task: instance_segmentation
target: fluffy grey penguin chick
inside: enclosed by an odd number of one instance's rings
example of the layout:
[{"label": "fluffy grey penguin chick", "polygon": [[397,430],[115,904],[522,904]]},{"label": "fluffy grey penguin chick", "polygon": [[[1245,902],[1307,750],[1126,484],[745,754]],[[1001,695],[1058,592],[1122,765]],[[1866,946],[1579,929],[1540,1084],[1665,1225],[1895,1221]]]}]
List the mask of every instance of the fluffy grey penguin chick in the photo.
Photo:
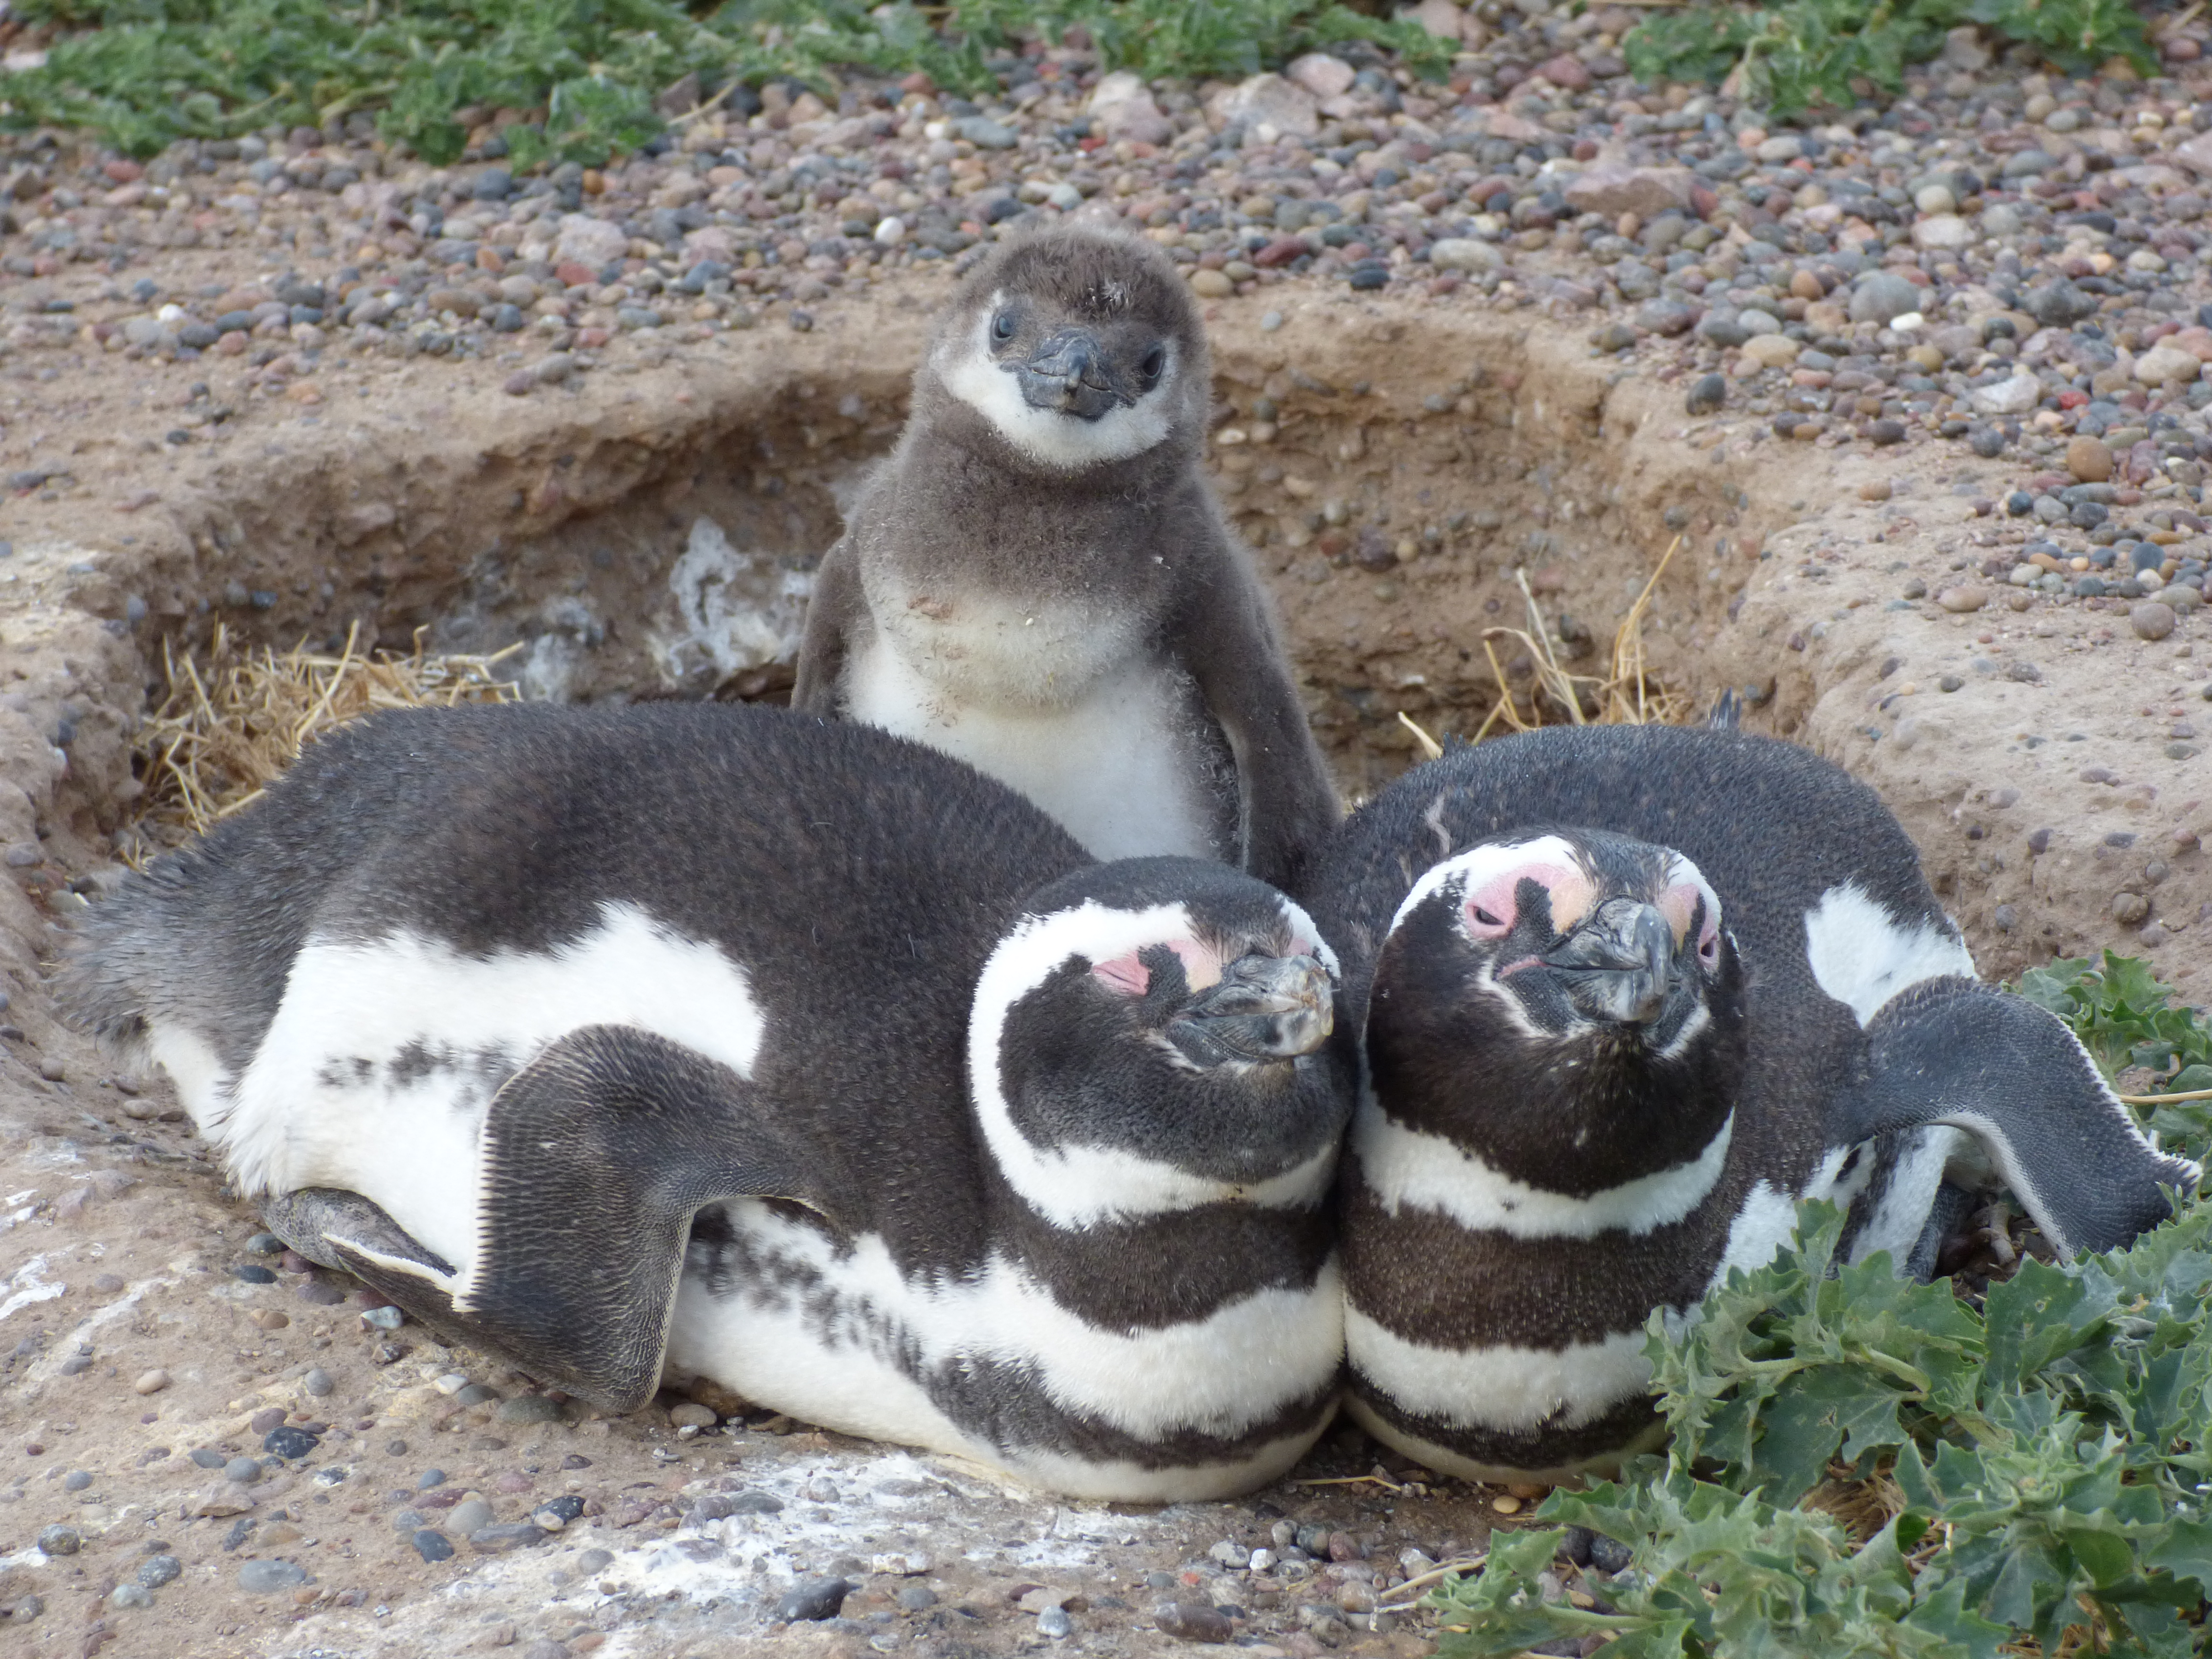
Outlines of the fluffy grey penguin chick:
[{"label": "fluffy grey penguin chick", "polygon": [[821,566],[798,669],[794,708],[877,725],[963,759],[1030,797],[1102,860],[1161,853],[1218,858],[1281,884],[1338,819],[1337,803],[1249,556],[1229,530],[1200,466],[1211,401],[1207,345],[1186,285],[1158,251],[1131,237],[1066,226],[1016,240],[971,275],[944,315],[916,379],[904,435]]}]

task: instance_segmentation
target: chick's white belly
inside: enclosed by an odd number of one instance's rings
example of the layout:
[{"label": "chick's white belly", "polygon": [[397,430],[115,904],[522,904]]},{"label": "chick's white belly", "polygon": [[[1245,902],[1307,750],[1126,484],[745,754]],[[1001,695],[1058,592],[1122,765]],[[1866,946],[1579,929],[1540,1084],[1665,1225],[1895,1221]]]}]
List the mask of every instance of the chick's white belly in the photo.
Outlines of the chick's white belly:
[{"label": "chick's white belly", "polygon": [[855,655],[844,687],[850,717],[896,733],[958,758],[1016,790],[1048,813],[1100,860],[1160,854],[1217,858],[1231,855],[1212,817],[1194,726],[1202,715],[1188,678],[1168,665],[1139,656],[1104,671],[1066,703],[963,702],[914,667],[892,642],[878,634]]},{"label": "chick's white belly", "polygon": [[[1227,1303],[1204,1319],[1157,1328],[1109,1329],[1092,1325],[1060,1304],[1020,1263],[995,1255],[980,1272],[935,1279],[902,1275],[879,1236],[838,1243],[752,1199],[722,1205],[735,1240],[714,1249],[695,1243],[677,1297],[665,1374],[678,1382],[702,1375],[747,1399],[844,1432],[966,1455],[1055,1490],[1103,1498],[1165,1501],[1218,1497],[1261,1485],[1295,1461],[1322,1426],[1317,1418],[1273,1435],[1265,1427],[1287,1408],[1326,1389],[1337,1372],[1342,1344],[1341,1278],[1333,1261],[1304,1289],[1270,1287]],[[1219,1457],[1168,1468],[1145,1468],[1134,1458],[1076,1455],[1050,1429],[1062,1416],[1087,1426],[1086,1440],[1118,1436],[1152,1444],[1188,1431],[1241,1444]]]},{"label": "chick's white belly", "polygon": [[381,1207],[409,1236],[455,1267],[463,1287],[478,1247],[483,1126],[500,1085],[559,1038],[584,1026],[614,1024],[652,1030],[748,1075],[760,1045],[763,1024],[742,969],[713,945],[685,939],[633,905],[603,903],[599,926],[552,950],[465,955],[442,941],[399,931],[369,942],[312,939],[295,957],[279,1012],[239,1079],[200,1075],[185,1102],[204,1132],[221,1144],[234,1180],[247,1194],[328,1186],[359,1194]]}]

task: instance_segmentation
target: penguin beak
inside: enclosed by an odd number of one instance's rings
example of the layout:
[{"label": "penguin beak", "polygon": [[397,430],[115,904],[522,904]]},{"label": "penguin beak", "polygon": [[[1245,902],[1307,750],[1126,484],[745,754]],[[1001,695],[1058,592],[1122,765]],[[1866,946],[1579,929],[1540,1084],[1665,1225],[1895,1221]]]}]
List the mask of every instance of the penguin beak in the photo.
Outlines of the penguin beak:
[{"label": "penguin beak", "polygon": [[1541,960],[1556,972],[1576,1009],[1587,1017],[1622,1024],[1645,1024],[1658,1018],[1672,987],[1673,930],[1666,917],[1656,906],[1616,896],[1604,901],[1570,937]]},{"label": "penguin beak", "polygon": [[1096,337],[1085,329],[1066,329],[1047,337],[1027,362],[1015,367],[1025,402],[1032,408],[1073,415],[1086,421],[1097,420],[1119,404],[1132,402],[1113,386],[1104,366],[1103,354]]},{"label": "penguin beak", "polygon": [[1275,957],[1251,955],[1224,964],[1221,979],[1194,997],[1170,1023],[1166,1035],[1184,1056],[1202,1069],[1237,1060],[1250,1063],[1292,1059],[1316,1051],[1332,1033],[1334,1024],[1333,988],[1327,969],[1313,956]]}]

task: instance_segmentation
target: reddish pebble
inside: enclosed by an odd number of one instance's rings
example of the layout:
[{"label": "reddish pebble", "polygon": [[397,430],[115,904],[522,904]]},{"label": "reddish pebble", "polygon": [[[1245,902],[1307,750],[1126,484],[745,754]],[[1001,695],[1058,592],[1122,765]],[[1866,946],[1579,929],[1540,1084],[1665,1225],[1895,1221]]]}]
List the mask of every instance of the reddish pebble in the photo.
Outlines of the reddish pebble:
[{"label": "reddish pebble", "polygon": [[501,389],[509,395],[517,396],[526,395],[538,383],[534,375],[526,369],[511,374],[503,383]]},{"label": "reddish pebble", "polygon": [[519,1472],[510,1471],[498,1475],[494,1483],[495,1490],[501,1493],[511,1494],[524,1492],[531,1490],[532,1484],[530,1477]]},{"label": "reddish pebble", "polygon": [[1270,268],[1288,264],[1304,255],[1307,251],[1303,242],[1295,237],[1278,238],[1251,257],[1252,263],[1259,268]]},{"label": "reddish pebble", "polygon": [[1700,220],[1709,219],[1717,210],[1719,204],[1718,194],[1708,186],[1698,185],[1692,186],[1689,203],[1693,211]]},{"label": "reddish pebble", "polygon": [[2089,400],[2088,394],[2077,390],[2069,390],[2057,394],[2057,401],[2062,409],[2070,410],[2085,406]]},{"label": "reddish pebble", "polygon": [[474,262],[478,269],[486,272],[496,274],[504,269],[505,261],[498,250],[489,246],[479,247]]},{"label": "reddish pebble", "polygon": [[1555,86],[1568,91],[1583,91],[1590,85],[1593,78],[1589,70],[1580,60],[1569,54],[1561,54],[1539,65],[1538,73]]},{"label": "reddish pebble", "polygon": [[1346,245],[1341,251],[1342,256],[1346,262],[1355,263],[1369,258],[1373,251],[1370,245],[1363,241],[1355,241]]},{"label": "reddish pebble", "polygon": [[135,182],[143,177],[143,167],[139,162],[125,158],[119,158],[103,164],[102,170],[106,176],[118,185],[125,185]]},{"label": "reddish pebble", "polygon": [[590,268],[572,261],[565,261],[555,265],[555,278],[568,288],[588,287],[596,283],[598,273]]},{"label": "reddish pebble", "polygon": [[606,344],[610,337],[609,331],[598,327],[588,327],[579,330],[576,343],[579,348],[587,349],[597,349]]},{"label": "reddish pebble", "polygon": [[233,330],[221,335],[215,343],[214,349],[226,356],[241,356],[248,347],[249,335],[242,331]]}]

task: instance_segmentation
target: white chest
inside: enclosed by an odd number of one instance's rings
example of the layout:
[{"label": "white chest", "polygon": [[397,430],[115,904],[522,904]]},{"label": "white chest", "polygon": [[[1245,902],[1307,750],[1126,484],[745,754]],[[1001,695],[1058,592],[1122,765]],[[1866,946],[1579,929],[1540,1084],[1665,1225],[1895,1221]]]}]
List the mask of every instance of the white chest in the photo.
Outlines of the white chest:
[{"label": "white chest", "polygon": [[[958,641],[960,635],[877,632],[850,663],[844,692],[850,716],[948,753],[1008,785],[1048,812],[1100,860],[1158,854],[1231,859],[1236,851],[1218,824],[1200,734],[1204,713],[1188,676],[1138,648],[1103,653],[1095,640],[1060,655],[1024,629],[986,672],[927,651]],[[1045,694],[1024,701],[994,694],[1024,669]]]}]

